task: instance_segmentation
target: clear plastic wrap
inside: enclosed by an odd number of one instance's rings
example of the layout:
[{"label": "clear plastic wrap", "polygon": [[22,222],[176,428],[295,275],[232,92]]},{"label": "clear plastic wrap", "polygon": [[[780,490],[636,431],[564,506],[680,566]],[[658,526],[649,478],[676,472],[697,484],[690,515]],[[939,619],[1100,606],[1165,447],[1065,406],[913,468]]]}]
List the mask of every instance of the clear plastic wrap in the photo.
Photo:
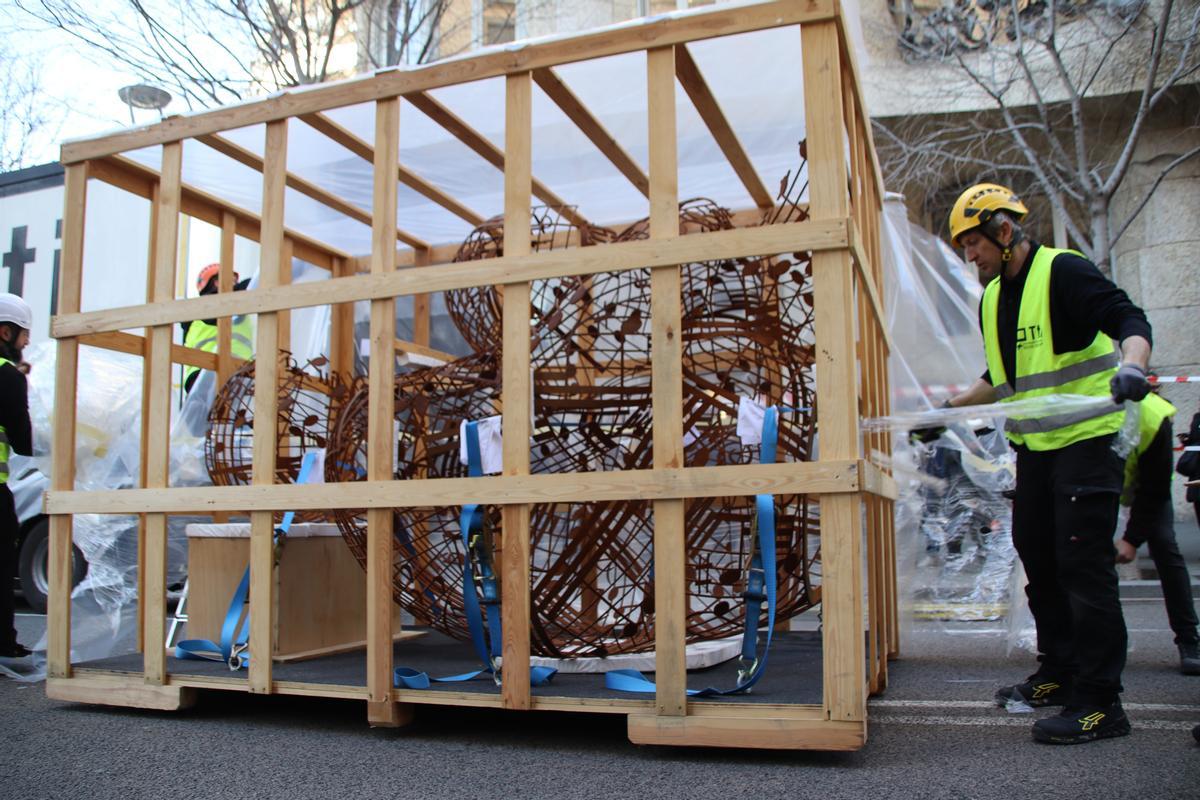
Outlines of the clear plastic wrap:
[{"label": "clear plastic wrap", "polygon": [[[1014,412],[1044,415],[1051,406],[1060,411],[1079,406],[1077,400],[1058,398],[1028,409],[989,407],[936,410],[942,401],[962,390],[981,374],[986,364],[976,315],[981,288],[973,270],[938,238],[908,221],[905,206],[892,196],[885,204],[884,227],[885,260],[888,266],[885,296],[891,335],[896,346],[889,359],[894,415],[864,422],[864,430],[892,430],[892,454],[868,454],[891,465],[900,493],[896,503],[897,567],[903,624],[972,635],[1005,637],[1009,646],[1033,647],[1032,625],[1024,605],[1023,578],[1011,539],[1011,502],[1003,495],[1015,482],[1014,456],[1001,432],[1005,414]],[[927,444],[908,440],[908,430],[929,427],[944,428],[943,434]]]}]

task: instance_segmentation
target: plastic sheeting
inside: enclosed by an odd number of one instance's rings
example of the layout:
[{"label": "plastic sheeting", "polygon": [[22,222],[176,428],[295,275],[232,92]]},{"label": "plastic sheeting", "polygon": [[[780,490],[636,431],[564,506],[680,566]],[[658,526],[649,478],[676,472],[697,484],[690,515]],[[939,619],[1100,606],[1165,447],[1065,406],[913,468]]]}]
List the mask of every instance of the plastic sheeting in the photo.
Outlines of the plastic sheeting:
[{"label": "plastic sheeting", "polygon": [[[1003,494],[1015,484],[1015,459],[1002,433],[1003,419],[997,407],[935,411],[944,400],[961,390],[983,371],[985,362],[976,309],[982,289],[973,270],[938,238],[908,221],[905,207],[894,195],[885,203],[884,230],[886,274],[885,299],[891,335],[897,347],[889,358],[894,416],[868,421],[863,428],[893,430],[893,454],[867,454],[891,465],[900,491],[896,504],[897,567],[902,618],[905,627],[934,625],[946,630],[1007,637],[1010,646],[1032,648],[1034,640],[1023,597],[1023,578],[1011,539],[1011,503]],[[928,444],[910,441],[907,432],[917,427],[944,427],[946,432]]]}]

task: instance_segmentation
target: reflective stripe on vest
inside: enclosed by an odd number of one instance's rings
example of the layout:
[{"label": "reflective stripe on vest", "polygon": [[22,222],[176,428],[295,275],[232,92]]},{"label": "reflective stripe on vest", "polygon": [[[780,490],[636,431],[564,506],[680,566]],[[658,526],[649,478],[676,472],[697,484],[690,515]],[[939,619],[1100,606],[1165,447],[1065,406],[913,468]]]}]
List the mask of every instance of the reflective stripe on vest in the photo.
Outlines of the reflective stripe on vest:
[{"label": "reflective stripe on vest", "polygon": [[[213,353],[218,349],[218,327],[197,319],[189,327],[183,346]],[[249,317],[235,318],[231,336],[231,353],[236,359],[249,360],[253,355],[252,327]],[[192,374],[200,371],[199,367],[190,365],[185,368],[184,375],[185,384]]]},{"label": "reflective stripe on vest", "polygon": [[[6,484],[9,476],[8,464],[10,453],[10,448],[6,428],[0,424],[0,484]],[[4,365],[11,365],[15,366],[10,360],[0,357],[0,368]]]},{"label": "reflective stripe on vest", "polygon": [[[1109,382],[1120,361],[1112,340],[1100,331],[1084,350],[1054,354],[1049,292],[1053,258],[1070,251],[1040,247],[1029,267],[1018,313],[1016,352],[1016,376],[1011,381],[1006,374],[1000,351],[998,331],[998,307],[1001,277],[994,279],[985,289],[982,303],[983,331],[989,373],[998,397],[1002,402],[1054,394],[1071,394],[1098,397],[1110,397]],[[1036,451],[1059,449],[1075,442],[1119,431],[1124,419],[1123,407],[1113,404],[1094,410],[1056,414],[1036,419],[1008,419],[1005,428],[1008,439]]]}]

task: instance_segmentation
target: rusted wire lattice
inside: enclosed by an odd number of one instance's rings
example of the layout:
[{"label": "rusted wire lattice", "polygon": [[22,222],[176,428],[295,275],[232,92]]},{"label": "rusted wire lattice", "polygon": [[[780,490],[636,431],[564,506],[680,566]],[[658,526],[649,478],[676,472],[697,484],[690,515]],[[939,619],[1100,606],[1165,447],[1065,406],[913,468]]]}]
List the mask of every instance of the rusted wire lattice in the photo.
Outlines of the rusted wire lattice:
[{"label": "rusted wire lattice", "polygon": [[[758,445],[743,445],[736,431],[740,398],[785,407],[780,427],[779,460],[801,461],[810,459],[814,416],[811,271],[808,253],[683,265],[683,311],[685,460],[688,466],[757,463]],[[535,473],[644,469],[652,467],[649,275],[648,269],[535,282],[531,294],[531,348],[535,392],[531,470]],[[599,656],[650,649],[654,640],[651,506],[646,502],[536,504],[531,511],[533,652],[548,656]],[[494,286],[448,293],[447,303],[454,323],[478,352],[449,364],[410,372],[396,380],[397,479],[464,477],[468,473],[459,456],[460,422],[500,413],[500,296]],[[688,641],[718,638],[741,631],[742,602],[754,533],[753,497],[690,499],[686,514],[689,590]],[[460,638],[467,638],[462,608],[462,551],[457,507],[397,509],[395,516],[394,588],[397,601],[423,623]],[[778,614],[786,620],[817,601],[819,534],[815,498],[777,496]],[[329,481],[362,479],[366,457],[367,392],[364,387],[346,402],[332,430],[326,477]],[[530,224],[534,250],[647,238],[645,219],[616,234],[601,228],[572,228],[550,210],[536,209]],[[730,212],[704,199],[680,204],[681,234],[732,228]],[[503,238],[503,220],[493,218],[470,235],[455,260],[495,257]],[[349,511],[336,518],[354,554],[365,567],[366,513]],[[783,222],[802,214],[799,180],[781,182]],[[486,509],[486,526],[495,536],[497,564],[503,541],[499,509]]]},{"label": "rusted wire lattice", "polygon": [[[335,374],[328,374],[328,360],[320,356],[300,368],[288,353],[280,353],[285,361],[279,375],[277,426],[279,446],[275,466],[275,483],[293,483],[297,481],[304,454],[310,450],[327,448],[330,422],[338,416],[339,406],[347,401],[353,393],[351,386]],[[249,485],[252,480],[255,368],[256,362],[252,360],[242,365],[218,391],[209,414],[209,425],[205,441],[205,461],[213,485]],[[325,511],[298,511],[295,518],[305,521],[320,521],[329,519]],[[277,522],[284,512],[276,512]]]}]

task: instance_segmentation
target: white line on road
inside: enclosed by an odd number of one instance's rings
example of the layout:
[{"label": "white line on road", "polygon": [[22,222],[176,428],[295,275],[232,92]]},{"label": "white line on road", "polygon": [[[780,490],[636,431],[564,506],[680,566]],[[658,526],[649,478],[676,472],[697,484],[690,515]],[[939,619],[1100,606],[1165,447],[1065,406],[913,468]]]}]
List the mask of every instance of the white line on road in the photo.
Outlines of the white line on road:
[{"label": "white line on road", "polygon": [[[1034,717],[1026,716],[967,717],[889,714],[871,714],[870,721],[874,724],[918,725],[931,726],[1025,727],[1031,727]],[[1133,729],[1180,731],[1189,731],[1196,723],[1189,721],[1176,721],[1133,718],[1131,722]]]},{"label": "white line on road", "polygon": [[[994,702],[979,700],[960,701],[948,700],[912,700],[874,699],[868,702],[870,708],[908,709],[925,708],[968,709],[999,708]],[[1200,705],[1188,704],[1124,703],[1122,703],[1124,710],[1155,712],[1174,712],[1200,714]]]}]

